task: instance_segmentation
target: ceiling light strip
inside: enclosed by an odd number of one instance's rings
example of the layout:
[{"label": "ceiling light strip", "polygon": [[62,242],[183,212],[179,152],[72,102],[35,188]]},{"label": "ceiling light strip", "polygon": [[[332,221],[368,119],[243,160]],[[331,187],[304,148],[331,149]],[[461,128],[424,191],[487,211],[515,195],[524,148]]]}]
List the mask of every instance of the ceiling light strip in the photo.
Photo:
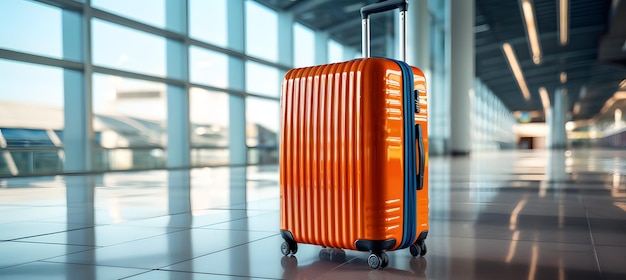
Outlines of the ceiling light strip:
[{"label": "ceiling light strip", "polygon": [[530,100],[530,93],[518,61],[516,56],[512,47],[509,43],[503,43],[502,47],[510,67],[519,86],[524,98],[527,100]]},{"label": "ceiling light strip", "polygon": [[569,0],[556,0],[560,2],[558,3],[559,11],[559,30],[560,44],[563,46],[567,45],[569,41]]},{"label": "ceiling light strip", "polygon": [[527,35],[531,49],[534,64],[541,64],[541,47],[539,41],[538,30],[533,6],[531,0],[522,0],[522,8],[523,16],[526,26]]}]

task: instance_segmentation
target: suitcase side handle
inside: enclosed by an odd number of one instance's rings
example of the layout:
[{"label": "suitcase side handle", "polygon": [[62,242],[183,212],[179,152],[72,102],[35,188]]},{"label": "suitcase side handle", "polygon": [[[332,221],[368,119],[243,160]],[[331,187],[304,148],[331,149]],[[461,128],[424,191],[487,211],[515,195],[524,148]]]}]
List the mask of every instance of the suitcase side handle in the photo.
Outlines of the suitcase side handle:
[{"label": "suitcase side handle", "polygon": [[362,18],[362,53],[364,58],[369,58],[371,55],[370,48],[370,17],[369,19],[370,14],[382,12],[395,9],[400,9],[400,13],[399,38],[400,42],[399,46],[400,50],[400,60],[406,61],[406,28],[407,24],[406,19],[406,13],[408,9],[408,0],[387,0],[385,1],[381,1],[367,5],[360,10]]},{"label": "suitcase side handle", "polygon": [[424,186],[425,154],[424,144],[423,139],[422,128],[421,124],[416,124],[415,127],[416,135],[418,146],[419,159],[418,157],[419,164],[419,174],[417,174],[418,178],[417,182],[418,182],[417,186],[417,190],[422,190]]}]

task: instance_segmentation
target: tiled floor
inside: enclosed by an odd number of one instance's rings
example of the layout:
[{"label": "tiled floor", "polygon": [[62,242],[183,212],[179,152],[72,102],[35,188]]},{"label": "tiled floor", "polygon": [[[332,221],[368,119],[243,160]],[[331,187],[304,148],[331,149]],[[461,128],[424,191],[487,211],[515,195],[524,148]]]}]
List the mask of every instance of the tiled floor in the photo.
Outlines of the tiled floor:
[{"label": "tiled floor", "polygon": [[91,176],[66,176],[0,179],[0,279],[329,279],[626,279],[626,151],[592,150],[552,151],[540,150],[475,153],[469,158],[431,157],[430,162],[430,234],[427,240],[428,252],[424,258],[413,258],[407,250],[389,252],[390,266],[382,270],[371,270],[367,264],[367,253],[348,251],[337,261],[321,261],[318,256],[320,247],[300,244],[296,257],[284,257],[280,254],[278,181],[277,167],[209,168],[180,171],[125,172]]}]

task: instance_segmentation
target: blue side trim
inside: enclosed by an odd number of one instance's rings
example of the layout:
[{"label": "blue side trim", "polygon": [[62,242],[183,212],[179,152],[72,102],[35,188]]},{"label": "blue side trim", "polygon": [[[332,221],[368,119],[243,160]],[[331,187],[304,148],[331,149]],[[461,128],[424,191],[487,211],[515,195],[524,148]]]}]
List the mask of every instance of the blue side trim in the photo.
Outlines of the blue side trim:
[{"label": "blue side trim", "polygon": [[406,63],[402,61],[392,60],[400,66],[403,77],[403,101],[404,137],[403,141],[404,145],[404,157],[405,161],[404,180],[404,207],[403,236],[398,249],[406,248],[410,246],[415,238],[416,234],[416,192],[416,159],[415,142],[416,136],[414,119],[415,109],[415,101],[414,80],[412,68]]}]

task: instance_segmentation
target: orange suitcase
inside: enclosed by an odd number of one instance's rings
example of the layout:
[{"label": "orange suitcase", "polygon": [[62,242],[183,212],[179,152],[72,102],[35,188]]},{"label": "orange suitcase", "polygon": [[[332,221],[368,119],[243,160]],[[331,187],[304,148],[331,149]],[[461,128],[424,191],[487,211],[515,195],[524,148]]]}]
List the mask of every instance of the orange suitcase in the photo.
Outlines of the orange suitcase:
[{"label": "orange suitcase", "polygon": [[369,58],[369,14],[399,8],[401,23],[401,55],[404,60],[407,0],[389,0],[372,4],[361,9],[363,20],[363,53],[366,58],[339,63],[293,69],[284,76],[281,97],[280,168],[280,222],[281,235],[285,241],[280,248],[284,255],[296,254],[298,243],[314,244],[334,248],[369,251],[368,265],[374,269],[387,267],[388,258],[384,251],[408,248],[413,256],[424,255],[426,251],[425,239],[428,233],[428,149],[426,80],[422,71],[401,61],[383,58]]}]

